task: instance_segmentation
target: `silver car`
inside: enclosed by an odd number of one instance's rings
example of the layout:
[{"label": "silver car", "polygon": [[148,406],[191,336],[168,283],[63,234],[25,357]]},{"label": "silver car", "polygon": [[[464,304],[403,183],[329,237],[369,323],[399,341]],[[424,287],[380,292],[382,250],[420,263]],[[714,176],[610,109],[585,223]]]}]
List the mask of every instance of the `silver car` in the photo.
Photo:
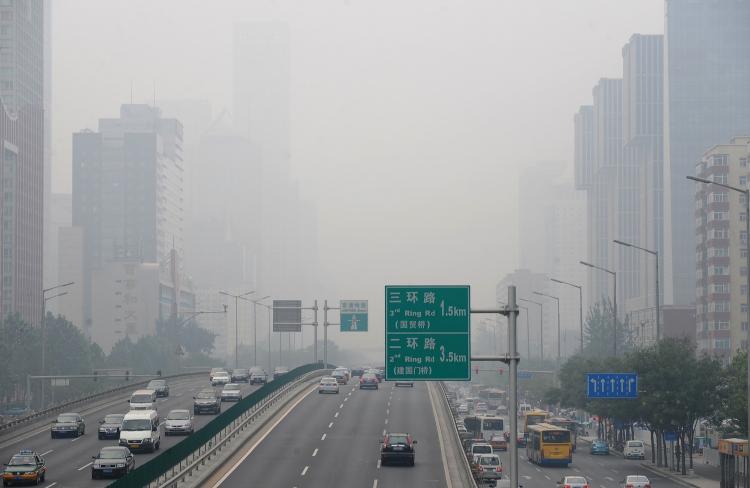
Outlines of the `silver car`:
[{"label": "silver car", "polygon": [[327,393],[331,393],[338,394],[339,392],[339,385],[335,378],[328,379],[324,378],[320,382],[318,388],[319,394]]},{"label": "silver car", "polygon": [[165,421],[164,428],[165,435],[167,436],[171,435],[184,434],[188,435],[194,433],[194,425],[193,416],[188,409],[176,409],[170,411]]},{"label": "silver car", "polygon": [[621,488],[650,488],[651,486],[650,480],[646,476],[640,475],[628,475],[620,484]]},{"label": "silver car", "polygon": [[230,401],[240,401],[242,398],[242,394],[240,385],[235,383],[229,383],[223,386],[220,396],[221,402]]}]

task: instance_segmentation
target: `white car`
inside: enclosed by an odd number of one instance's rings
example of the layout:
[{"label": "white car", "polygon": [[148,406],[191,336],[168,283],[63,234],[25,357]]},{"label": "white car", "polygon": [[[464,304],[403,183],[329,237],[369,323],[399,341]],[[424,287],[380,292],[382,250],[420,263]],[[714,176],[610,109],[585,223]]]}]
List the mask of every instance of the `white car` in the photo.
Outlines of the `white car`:
[{"label": "white car", "polygon": [[231,378],[228,372],[219,372],[212,377],[211,382],[211,386],[216,386],[225,385],[231,383]]},{"label": "white car", "polygon": [[651,484],[649,479],[645,476],[641,475],[628,475],[620,484],[621,488],[651,488]]},{"label": "white car", "polygon": [[458,409],[458,413],[461,414],[468,414],[469,410],[468,405],[464,403],[463,403],[459,405]]},{"label": "white car", "polygon": [[229,383],[224,385],[220,395],[220,399],[222,402],[229,401],[240,401],[242,398],[242,394],[240,385],[235,383]]},{"label": "white car", "polygon": [[623,450],[623,456],[627,459],[639,459],[644,460],[645,456],[644,443],[639,440],[631,440],[627,441]]},{"label": "white car", "polygon": [[319,394],[326,393],[330,393],[339,394],[339,385],[335,378],[328,379],[324,378],[319,382],[318,390]]},{"label": "white car", "polygon": [[556,483],[558,486],[572,488],[589,488],[589,484],[585,477],[579,476],[566,476]]}]

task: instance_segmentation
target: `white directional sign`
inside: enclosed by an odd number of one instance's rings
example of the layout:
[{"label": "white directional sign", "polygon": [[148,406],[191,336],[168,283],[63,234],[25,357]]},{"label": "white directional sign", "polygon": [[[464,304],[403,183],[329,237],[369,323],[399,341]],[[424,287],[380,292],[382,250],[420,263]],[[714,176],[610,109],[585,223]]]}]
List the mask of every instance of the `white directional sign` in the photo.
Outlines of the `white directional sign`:
[{"label": "white directional sign", "polygon": [[340,328],[341,332],[368,332],[368,300],[340,300]]},{"label": "white directional sign", "polygon": [[273,300],[273,332],[301,332],[302,304],[302,300]]}]

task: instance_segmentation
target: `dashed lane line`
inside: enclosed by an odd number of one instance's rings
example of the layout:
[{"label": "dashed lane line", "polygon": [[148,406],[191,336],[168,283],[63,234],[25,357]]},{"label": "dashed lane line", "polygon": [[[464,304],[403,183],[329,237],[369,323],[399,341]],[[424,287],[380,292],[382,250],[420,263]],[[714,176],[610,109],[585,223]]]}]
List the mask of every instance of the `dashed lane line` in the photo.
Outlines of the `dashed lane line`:
[{"label": "dashed lane line", "polygon": [[378,479],[374,479],[373,483],[372,488],[377,488],[378,484]]},{"label": "dashed lane line", "polygon": [[339,414],[339,412],[337,412],[334,414],[334,418],[338,418]]},{"label": "dashed lane line", "polygon": [[321,438],[321,441],[324,441],[326,438],[326,434],[324,433]]},{"label": "dashed lane line", "polygon": [[317,448],[313,451],[312,456],[313,457],[315,457],[316,456],[318,452],[318,448]]},{"label": "dashed lane line", "polygon": [[307,472],[309,468],[309,466],[305,466],[301,473],[301,476],[305,476],[305,475]]},{"label": "dashed lane line", "polygon": [[47,451],[44,451],[46,452],[40,454],[41,457],[42,455],[42,457],[55,451],[53,450],[55,449],[51,449]]},{"label": "dashed lane line", "polygon": [[329,429],[332,428],[332,427],[334,423],[335,422],[330,422],[328,426]]},{"label": "dashed lane line", "polygon": [[81,471],[93,464],[93,462],[89,462],[89,463],[85,465],[80,467],[81,468],[77,468],[78,471]]},{"label": "dashed lane line", "polygon": [[377,464],[377,469],[380,469],[381,467],[381,461],[379,458]]},{"label": "dashed lane line", "polygon": [[51,488],[57,485],[58,483],[56,482],[54,482],[50,484],[45,487],[46,488]]}]

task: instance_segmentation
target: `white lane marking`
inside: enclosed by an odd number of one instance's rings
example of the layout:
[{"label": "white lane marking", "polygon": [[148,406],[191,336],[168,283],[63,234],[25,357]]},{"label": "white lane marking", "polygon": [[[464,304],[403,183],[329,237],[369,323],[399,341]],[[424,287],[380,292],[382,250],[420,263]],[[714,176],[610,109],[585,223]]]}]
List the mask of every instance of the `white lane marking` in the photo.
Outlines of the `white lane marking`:
[{"label": "white lane marking", "polygon": [[580,473],[580,470],[577,468],[573,468],[576,473]]},{"label": "white lane marking", "polygon": [[312,456],[313,457],[315,457],[316,456],[318,452],[318,448],[317,448],[313,451]]},{"label": "white lane marking", "polygon": [[609,481],[614,481],[614,479],[608,476],[606,476],[605,479]]},{"label": "white lane marking", "polygon": [[388,409],[387,408],[386,414],[389,415],[390,410]]},{"label": "white lane marking", "polygon": [[547,475],[545,475],[545,477],[546,479],[551,481],[551,478]]},{"label": "white lane marking", "polygon": [[82,437],[80,436],[77,437],[71,440],[71,442],[75,442],[79,440]]},{"label": "white lane marking", "polygon": [[374,479],[374,481],[372,487],[373,488],[377,488],[378,484],[378,479]]},{"label": "white lane marking", "polygon": [[321,438],[321,441],[324,441],[326,438],[326,434],[324,433]]},{"label": "white lane marking", "polygon": [[50,484],[45,487],[46,488],[51,488],[57,485],[58,483],[56,482],[54,482]]},{"label": "white lane marking", "polygon": [[[317,386],[313,386],[307,393],[302,395],[280,418],[276,420],[273,424],[248,450],[222,477],[214,486],[214,488],[220,485],[229,478],[232,474],[250,455],[281,422],[306,398],[313,392],[317,390]],[[323,437],[325,439],[325,433]]]},{"label": "white lane marking", "polygon": [[54,452],[54,449],[50,449],[50,450],[44,452],[39,455],[42,456],[42,457],[52,452]]},{"label": "white lane marking", "polygon": [[343,408],[344,404],[342,404],[344,403],[340,404],[339,408],[341,408],[339,409]]},{"label": "white lane marking", "polygon": [[600,485],[600,488],[607,488],[603,485]]},{"label": "white lane marking", "polygon": [[79,471],[81,471],[86,468],[93,464],[93,462],[89,462],[89,463],[79,468],[76,469]]},{"label": "white lane marking", "polygon": [[348,401],[348,397],[346,397],[345,399],[344,397],[344,402]]},{"label": "white lane marking", "polygon": [[381,467],[381,461],[379,458],[377,464],[377,469],[380,469]]},{"label": "white lane marking", "polygon": [[385,421],[385,425],[389,424],[388,423],[388,419],[386,417]]},{"label": "white lane marking", "polygon": [[338,418],[339,414],[339,412],[336,412],[334,416],[336,418]]},{"label": "white lane marking", "polygon": [[382,435],[385,436],[386,435],[386,431],[384,428]]},{"label": "white lane marking", "polygon": [[536,471],[541,472],[541,469],[540,468],[536,468],[535,467]]},{"label": "white lane marking", "polygon": [[305,476],[305,475],[309,468],[309,466],[305,466],[301,473],[301,476]]},{"label": "white lane marking", "polygon": [[614,469],[611,469],[611,471],[615,473],[619,473],[619,471]]},{"label": "white lane marking", "polygon": [[523,475],[524,478],[528,480],[531,480],[532,478],[532,477],[527,475]]},{"label": "white lane marking", "polygon": [[332,428],[333,424],[333,422],[330,422],[328,426],[329,429]]}]

